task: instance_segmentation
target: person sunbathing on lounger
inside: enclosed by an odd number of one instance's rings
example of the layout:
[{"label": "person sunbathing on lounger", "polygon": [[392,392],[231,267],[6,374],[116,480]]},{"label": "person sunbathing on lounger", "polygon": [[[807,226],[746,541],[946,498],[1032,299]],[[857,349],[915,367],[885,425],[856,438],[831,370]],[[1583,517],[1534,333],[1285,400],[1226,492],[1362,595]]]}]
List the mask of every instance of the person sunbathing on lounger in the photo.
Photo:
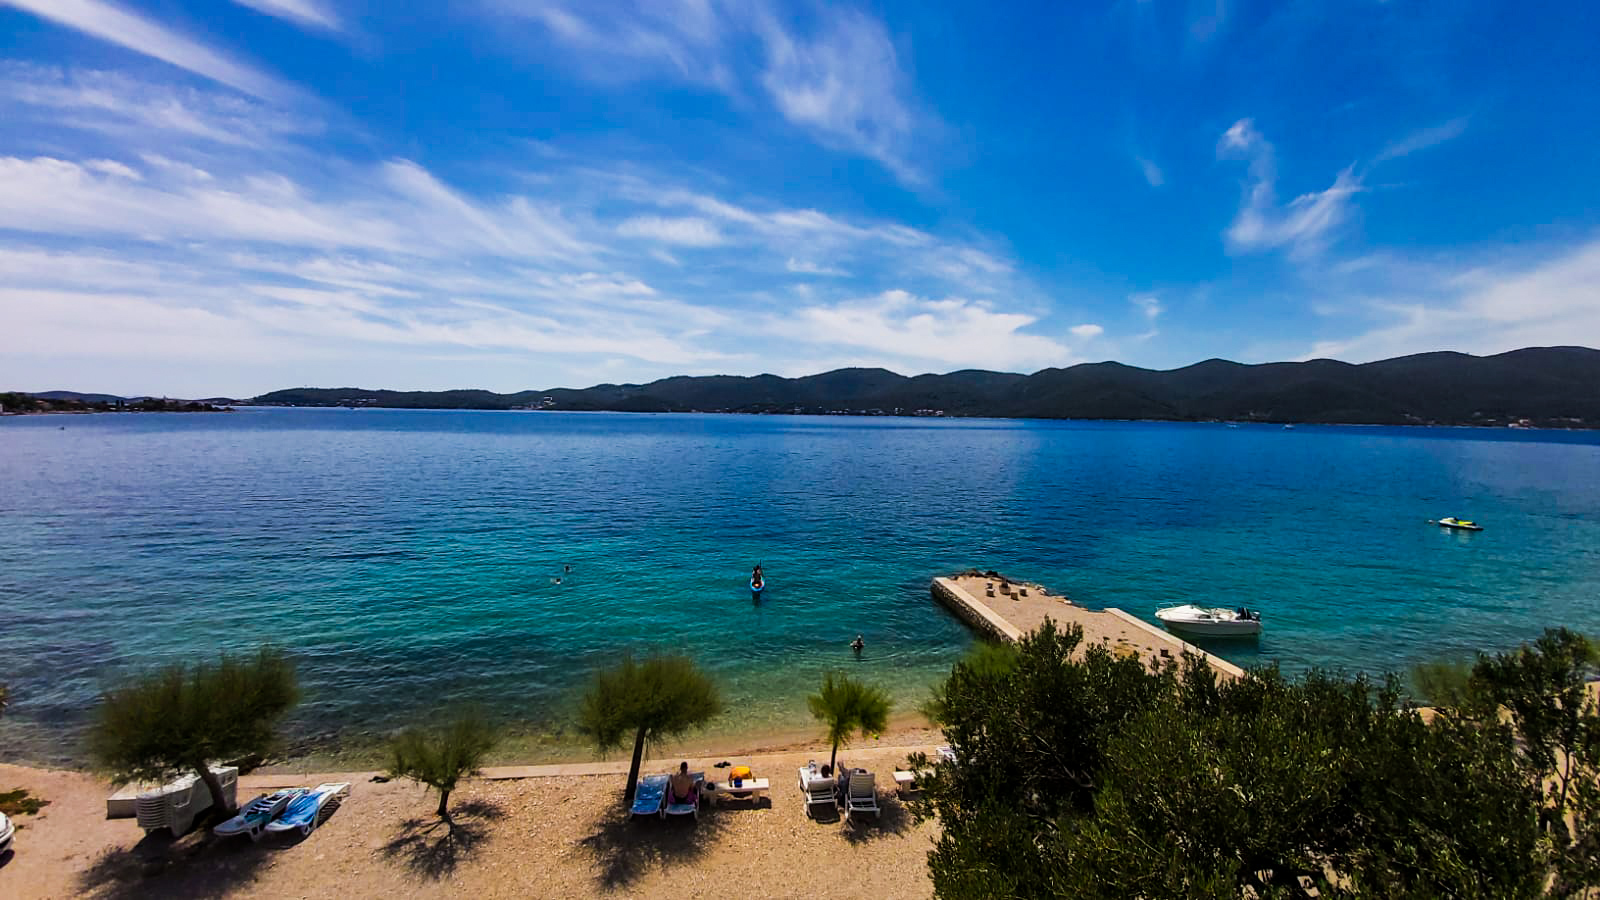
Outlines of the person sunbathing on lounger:
[{"label": "person sunbathing on lounger", "polygon": [[692,803],[694,799],[695,779],[689,774],[687,761],[680,763],[680,771],[673,775],[670,783],[672,803]]}]

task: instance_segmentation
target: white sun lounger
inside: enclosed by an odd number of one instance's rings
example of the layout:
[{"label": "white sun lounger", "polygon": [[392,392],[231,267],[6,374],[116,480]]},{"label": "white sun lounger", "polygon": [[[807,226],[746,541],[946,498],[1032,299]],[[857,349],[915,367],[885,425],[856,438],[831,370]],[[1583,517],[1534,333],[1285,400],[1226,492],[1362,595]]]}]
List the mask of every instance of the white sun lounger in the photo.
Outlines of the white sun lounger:
[{"label": "white sun lounger", "polygon": [[825,778],[812,776],[808,768],[800,768],[799,773],[799,784],[805,799],[807,817],[812,815],[812,806],[823,806],[831,808],[836,806],[835,796],[836,780],[832,777]]},{"label": "white sun lounger", "polygon": [[870,813],[875,817],[881,813],[876,798],[875,777],[872,773],[859,770],[851,774],[849,781],[848,795],[846,799],[845,816],[848,821],[853,814]]},{"label": "white sun lounger", "polygon": [[326,807],[349,792],[350,782],[321,784],[290,802],[281,815],[264,827],[269,832],[284,832],[298,829],[302,835],[308,835],[326,819],[325,810],[330,815],[332,811]]}]

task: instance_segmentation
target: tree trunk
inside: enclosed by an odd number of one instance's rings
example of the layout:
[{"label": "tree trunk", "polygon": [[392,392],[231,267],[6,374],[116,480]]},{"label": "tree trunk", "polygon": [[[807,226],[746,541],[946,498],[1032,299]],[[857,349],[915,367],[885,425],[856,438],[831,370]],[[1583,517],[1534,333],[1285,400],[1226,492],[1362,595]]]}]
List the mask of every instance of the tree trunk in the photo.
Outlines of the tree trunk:
[{"label": "tree trunk", "polygon": [[209,764],[202,762],[195,766],[196,771],[210,793],[212,804],[212,808],[221,812],[224,819],[230,818],[236,814],[237,810],[232,804],[227,802],[220,781],[210,768]]},{"label": "tree trunk", "polygon": [[640,770],[645,739],[645,729],[642,727],[637,730],[636,740],[627,782],[625,788],[625,803],[632,807]]},{"label": "tree trunk", "polygon": [[837,752],[839,745],[838,741],[834,741],[832,745],[832,751],[830,755],[829,769],[837,774],[837,764],[836,762]]},{"label": "tree trunk", "polygon": [[437,813],[439,818],[449,821],[448,808],[448,801],[450,794],[450,790],[440,789],[440,801]]}]

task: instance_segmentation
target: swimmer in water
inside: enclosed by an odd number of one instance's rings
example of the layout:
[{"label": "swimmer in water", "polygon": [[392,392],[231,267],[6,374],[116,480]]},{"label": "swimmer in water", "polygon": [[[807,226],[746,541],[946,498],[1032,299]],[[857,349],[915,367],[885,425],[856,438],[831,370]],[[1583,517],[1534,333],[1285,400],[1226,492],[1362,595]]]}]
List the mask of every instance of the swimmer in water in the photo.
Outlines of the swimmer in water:
[{"label": "swimmer in water", "polygon": [[864,648],[864,641],[862,635],[858,634],[850,645],[851,649],[857,654],[860,654]]}]

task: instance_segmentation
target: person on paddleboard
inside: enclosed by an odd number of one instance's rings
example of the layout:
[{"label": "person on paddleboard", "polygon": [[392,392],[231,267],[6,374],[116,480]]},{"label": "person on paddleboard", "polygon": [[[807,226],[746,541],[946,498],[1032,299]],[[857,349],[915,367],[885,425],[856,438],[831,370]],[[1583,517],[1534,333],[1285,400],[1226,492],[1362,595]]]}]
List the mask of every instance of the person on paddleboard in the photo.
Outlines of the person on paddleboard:
[{"label": "person on paddleboard", "polygon": [[762,567],[758,562],[754,568],[751,577],[751,581],[752,587],[759,589],[764,585],[764,576]]}]

